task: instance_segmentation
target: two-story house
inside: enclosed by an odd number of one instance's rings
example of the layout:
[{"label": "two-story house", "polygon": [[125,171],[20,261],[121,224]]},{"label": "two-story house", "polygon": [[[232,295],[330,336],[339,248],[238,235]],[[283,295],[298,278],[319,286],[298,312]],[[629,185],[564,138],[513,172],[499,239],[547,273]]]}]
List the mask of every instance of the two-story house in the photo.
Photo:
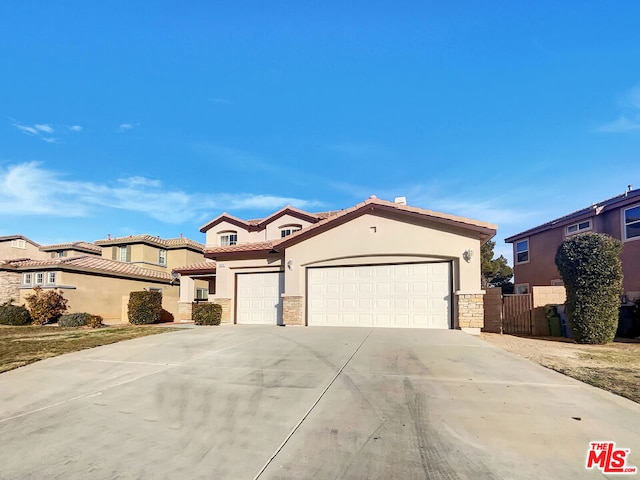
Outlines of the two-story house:
[{"label": "two-story house", "polygon": [[40,247],[38,258],[0,259],[0,302],[13,298],[20,303],[25,303],[25,296],[32,292],[35,287],[59,289],[69,301],[70,312],[86,312],[102,316],[106,323],[127,323],[127,304],[130,291],[157,290],[163,292],[163,308],[176,317],[178,313],[179,281],[171,272],[173,268],[203,260],[204,245],[186,238],[164,239],[147,235],[137,235],[119,238],[109,238],[92,243],[78,242]]},{"label": "two-story house", "polygon": [[628,191],[615,197],[594,204],[590,206],[517,234],[505,239],[505,242],[513,244],[514,272],[515,293],[528,293],[533,286],[556,285],[563,285],[555,263],[555,257],[558,247],[566,238],[586,232],[595,232],[607,234],[622,241],[623,245],[621,256],[624,278],[623,283],[624,295],[630,300],[640,298],[640,189],[633,190],[630,185]]},{"label": "two-story house", "polygon": [[185,290],[180,300],[181,319],[189,319],[191,304],[189,283],[204,276],[211,279],[208,299],[223,306],[223,322],[243,324],[272,324],[322,326],[361,326],[435,328],[460,328],[477,333],[483,322],[483,310],[480,267],[480,246],[497,233],[495,225],[406,205],[404,197],[398,197],[394,203],[372,197],[357,205],[340,211],[311,213],[288,206],[262,219],[245,220],[223,213],[200,228],[206,236],[205,257],[211,261],[175,269]]}]

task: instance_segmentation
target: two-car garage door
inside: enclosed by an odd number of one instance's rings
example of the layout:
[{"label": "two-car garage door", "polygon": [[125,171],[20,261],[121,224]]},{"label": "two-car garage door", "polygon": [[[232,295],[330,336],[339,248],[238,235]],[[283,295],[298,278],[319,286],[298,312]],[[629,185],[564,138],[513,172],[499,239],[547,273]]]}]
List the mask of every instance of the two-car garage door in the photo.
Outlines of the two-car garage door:
[{"label": "two-car garage door", "polygon": [[451,294],[451,274],[449,261],[439,263],[426,263],[314,268],[308,269],[308,324],[315,326],[365,326],[388,327],[429,328],[450,328]]}]

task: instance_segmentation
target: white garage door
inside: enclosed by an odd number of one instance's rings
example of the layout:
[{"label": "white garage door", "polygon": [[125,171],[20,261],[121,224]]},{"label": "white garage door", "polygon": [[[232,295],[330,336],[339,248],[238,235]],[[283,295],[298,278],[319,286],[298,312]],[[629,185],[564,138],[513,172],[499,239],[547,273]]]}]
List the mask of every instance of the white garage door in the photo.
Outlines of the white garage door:
[{"label": "white garage door", "polygon": [[405,327],[412,328],[449,328],[451,303],[450,270],[450,263],[421,263],[366,266],[312,268],[308,269],[308,325],[343,326]]},{"label": "white garage door", "polygon": [[280,322],[282,315],[281,311],[282,307],[281,294],[283,292],[284,280],[284,272],[274,272],[272,273],[261,273],[237,274],[237,323],[242,324],[270,324],[274,325]]}]

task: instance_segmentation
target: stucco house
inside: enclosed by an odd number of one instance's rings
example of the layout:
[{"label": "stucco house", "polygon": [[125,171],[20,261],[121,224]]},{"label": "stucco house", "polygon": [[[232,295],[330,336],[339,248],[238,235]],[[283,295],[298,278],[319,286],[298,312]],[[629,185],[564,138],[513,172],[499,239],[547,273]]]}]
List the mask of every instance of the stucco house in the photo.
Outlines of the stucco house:
[{"label": "stucco house", "polygon": [[176,317],[178,313],[179,283],[171,272],[173,268],[203,260],[204,245],[186,238],[164,239],[147,235],[136,235],[119,238],[110,238],[92,243],[78,242],[40,247],[40,253],[46,257],[32,258],[0,259],[0,303],[12,298],[21,303],[25,303],[25,296],[32,292],[35,287],[59,289],[69,301],[69,312],[86,312],[102,316],[106,323],[127,323],[127,305],[129,292],[143,290],[160,290],[163,294],[163,308]]},{"label": "stucco house", "polygon": [[555,263],[555,256],[558,247],[566,238],[586,232],[595,232],[607,234],[624,242],[621,257],[624,278],[623,282],[624,296],[629,300],[640,298],[640,189],[633,190],[630,185],[628,190],[622,194],[595,204],[512,236],[504,240],[513,245],[514,271],[514,281],[516,293],[528,293],[533,286],[555,285],[559,286],[563,284]]},{"label": "stucco house", "polygon": [[6,236],[0,236],[0,260],[24,258],[46,258],[47,254],[40,249],[40,245],[27,237],[20,235],[10,235]]},{"label": "stucco house", "polygon": [[394,203],[372,197],[348,209],[319,213],[311,213],[288,206],[263,219],[243,220],[224,213],[201,227],[206,236],[205,257],[210,261],[173,269],[181,277],[180,319],[190,319],[192,281],[206,277],[209,281],[209,300],[222,305],[224,323],[324,326],[360,326],[462,329],[475,333],[483,326],[483,313],[480,264],[480,246],[496,234],[496,225],[465,218],[408,206],[404,197],[397,198]]}]

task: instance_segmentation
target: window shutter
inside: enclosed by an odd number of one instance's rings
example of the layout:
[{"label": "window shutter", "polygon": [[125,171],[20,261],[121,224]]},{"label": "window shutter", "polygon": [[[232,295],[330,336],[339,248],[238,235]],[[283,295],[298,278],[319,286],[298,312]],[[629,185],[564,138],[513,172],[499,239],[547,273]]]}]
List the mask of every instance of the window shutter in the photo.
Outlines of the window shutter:
[{"label": "window shutter", "polygon": [[131,245],[127,245],[126,250],[126,260],[127,262],[131,262]]},{"label": "window shutter", "polygon": [[54,252],[51,253],[51,258],[55,258],[56,257],[56,253]]},{"label": "window shutter", "polygon": [[118,247],[114,246],[112,248],[112,260],[118,260],[117,253],[118,255]]}]

